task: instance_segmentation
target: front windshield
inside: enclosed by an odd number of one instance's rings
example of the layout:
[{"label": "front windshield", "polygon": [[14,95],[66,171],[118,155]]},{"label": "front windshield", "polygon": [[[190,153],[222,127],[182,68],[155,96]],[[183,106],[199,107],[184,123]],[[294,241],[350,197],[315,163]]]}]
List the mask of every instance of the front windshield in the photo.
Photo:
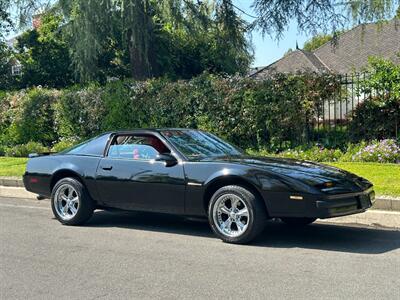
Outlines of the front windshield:
[{"label": "front windshield", "polygon": [[189,159],[199,159],[216,157],[231,156],[235,156],[240,155],[243,153],[238,149],[226,142],[209,133],[204,132],[196,130],[166,130],[161,132],[177,149]]}]

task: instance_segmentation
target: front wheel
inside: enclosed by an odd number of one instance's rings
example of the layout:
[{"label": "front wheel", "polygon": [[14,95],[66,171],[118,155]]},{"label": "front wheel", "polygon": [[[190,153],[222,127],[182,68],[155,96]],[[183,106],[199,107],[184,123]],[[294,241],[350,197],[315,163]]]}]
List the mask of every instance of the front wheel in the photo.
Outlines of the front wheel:
[{"label": "front wheel", "polygon": [[284,217],[279,219],[283,222],[288,225],[293,226],[304,226],[308,225],[312,223],[317,219],[315,218],[309,218],[303,217],[305,218],[291,217]]},{"label": "front wheel", "polygon": [[250,241],[263,231],[267,219],[267,215],[265,207],[262,202],[262,200],[257,198],[252,192],[240,186],[230,185],[221,188],[215,192],[210,201],[208,209],[208,217],[210,225],[216,235],[221,238],[224,242],[242,244]]},{"label": "front wheel", "polygon": [[54,216],[63,224],[68,225],[80,225],[85,223],[92,216],[94,209],[93,201],[90,197],[83,184],[74,178],[63,178],[56,183],[52,191],[51,200],[51,205]]}]

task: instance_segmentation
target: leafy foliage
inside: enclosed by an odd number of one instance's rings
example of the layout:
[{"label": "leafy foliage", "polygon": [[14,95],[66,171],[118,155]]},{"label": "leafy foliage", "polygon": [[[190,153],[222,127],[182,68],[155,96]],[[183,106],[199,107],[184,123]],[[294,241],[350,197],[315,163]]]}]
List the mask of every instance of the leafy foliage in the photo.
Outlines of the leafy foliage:
[{"label": "leafy foliage", "polygon": [[63,87],[73,83],[73,75],[70,67],[71,63],[68,46],[66,41],[60,30],[60,25],[62,21],[62,16],[58,14],[49,13],[42,16],[41,21],[41,25],[37,30],[33,29],[25,32],[18,39],[17,52],[18,50],[17,58],[23,66],[23,72],[20,84],[22,87],[39,85],[53,87]]},{"label": "leafy foliage", "polygon": [[[325,99],[331,99],[341,87],[337,77],[332,75],[300,74],[278,74],[263,81],[258,81],[237,76],[219,76],[205,73],[189,80],[172,81],[165,78],[152,79],[144,81],[134,81],[129,79],[112,81],[103,85],[91,84],[84,86],[76,86],[61,91],[37,88],[0,95],[0,140],[7,146],[35,141],[49,147],[64,139],[77,141],[91,137],[104,131],[123,129],[149,127],[185,127],[198,128],[213,132],[244,148],[265,149],[275,152],[310,143],[316,138],[328,149],[339,148],[344,151],[344,145],[350,141],[354,141],[395,138],[398,134],[399,106],[399,88],[398,67],[386,61],[371,60],[370,76],[360,83],[360,93],[367,96],[373,88],[373,99],[365,99],[354,112],[350,123],[342,130],[326,131],[322,128],[315,128],[315,118],[321,110]],[[323,153],[329,157],[331,152]]]},{"label": "leafy foliage", "polygon": [[0,90],[6,90],[8,89],[14,85],[14,81],[12,77],[11,76],[11,72],[12,60],[14,59],[12,53],[6,44],[6,43],[0,41]]},{"label": "leafy foliage", "polygon": [[[247,28],[243,20],[239,18],[234,9],[230,0],[217,1],[215,6],[208,1],[200,2],[175,0],[165,1],[144,0],[92,1],[74,0],[76,1],[60,1],[69,21],[66,27],[70,33],[74,65],[82,81],[98,79],[101,68],[100,63],[104,57],[106,65],[119,64],[124,71],[128,65],[134,79],[142,79],[167,75],[173,78],[190,78],[206,70],[212,72],[221,72],[231,74],[238,72],[244,73],[247,69],[251,60],[251,55],[249,51],[249,44],[245,36]],[[110,48],[112,49],[109,56],[105,55]],[[125,70],[119,77],[126,77]]]},{"label": "leafy foliage", "polygon": [[101,89],[96,85],[91,85],[81,89],[77,88],[79,87],[66,90],[58,99],[57,103],[55,103],[55,108],[54,123],[60,136],[77,139],[82,138],[86,138],[100,132],[104,116],[104,105],[101,98]]},{"label": "leafy foliage", "polygon": [[308,33],[325,32],[334,32],[339,29],[344,27],[350,17],[355,24],[374,22],[388,19],[392,17],[395,9],[400,2],[396,0],[355,1],[328,0],[320,1],[299,0],[295,1],[265,0],[254,0],[253,8],[257,15],[254,25],[261,29],[263,33],[280,38],[288,27],[291,20],[295,20],[300,31]]},{"label": "leafy foliage", "polygon": [[49,150],[38,142],[29,142],[25,144],[16,145],[5,149],[5,156],[16,157],[26,157],[31,153],[39,153],[46,152]]},{"label": "leafy foliage", "polygon": [[[72,89],[65,92],[56,105],[56,122],[60,136],[85,138],[107,130],[143,127],[186,127],[201,128],[215,133],[243,146],[256,148],[266,145],[277,148],[294,143],[303,143],[307,138],[309,127],[309,118],[317,108],[321,100],[335,90],[335,84],[329,76],[321,77],[310,75],[295,76],[283,75],[265,82],[260,82],[234,77],[218,77],[205,74],[189,81],[171,82],[163,79],[151,80],[145,82],[119,81],[111,82],[102,87],[94,85],[83,89]],[[321,90],[315,91],[318,86]]]},{"label": "leafy foliage", "polygon": [[[191,0],[98,0],[38,0],[0,0],[0,26],[25,28],[37,11],[48,11],[43,18],[43,30],[27,33],[21,40],[19,58],[23,63],[25,71],[21,86],[46,85],[52,87],[62,87],[70,85],[76,79],[82,82],[96,81],[101,83],[117,78],[122,79],[130,77],[141,80],[156,77],[167,77],[171,79],[188,79],[205,72],[216,74],[245,74],[252,60],[252,51],[249,35],[254,28],[260,29],[265,33],[279,38],[287,27],[291,19],[295,19],[301,31],[314,34],[316,32],[335,32],[349,22],[347,17],[351,16],[355,23],[384,20],[392,17],[398,0],[357,1],[292,1],[254,0],[253,7],[256,15],[254,24],[248,24],[239,15],[244,12],[236,6],[232,0],[199,1]],[[312,49],[322,42],[316,40],[310,41]],[[18,16],[12,20],[11,15]],[[72,76],[72,69],[76,76]]]},{"label": "leafy foliage", "polygon": [[70,138],[68,139],[64,139],[66,138],[62,139],[59,142],[55,143],[51,149],[51,152],[55,152],[56,153],[60,152],[77,144],[78,144],[78,141]]},{"label": "leafy foliage", "polygon": [[12,21],[10,11],[9,13],[8,9],[10,2],[10,0],[0,0],[0,43],[4,39],[6,34],[10,32],[13,28],[13,23]]},{"label": "leafy foliage", "polygon": [[39,142],[45,145],[50,145],[59,138],[55,130],[54,117],[54,111],[53,104],[60,95],[58,91],[35,88],[28,91],[23,90],[16,93],[10,94],[3,100],[1,109],[2,123],[10,125],[4,130],[2,130],[2,139],[6,145],[10,145],[23,144],[32,141]]},{"label": "leafy foliage", "polygon": [[352,119],[349,125],[349,132],[354,140],[369,139],[383,139],[389,137],[399,137],[400,119],[400,67],[389,61],[377,58],[371,58],[367,69],[369,76],[360,84],[359,93],[366,95],[371,95],[371,99],[360,103],[354,112]]}]

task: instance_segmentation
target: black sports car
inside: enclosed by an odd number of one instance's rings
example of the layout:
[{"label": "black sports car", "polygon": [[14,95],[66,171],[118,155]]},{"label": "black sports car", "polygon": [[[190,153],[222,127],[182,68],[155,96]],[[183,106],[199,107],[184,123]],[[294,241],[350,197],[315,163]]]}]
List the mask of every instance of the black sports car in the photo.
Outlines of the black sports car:
[{"label": "black sports car", "polygon": [[289,225],[306,225],[320,218],[327,218],[363,212],[372,205],[374,194],[371,183],[360,177],[336,168],[306,161],[277,158],[248,156],[237,148],[209,133],[188,129],[146,129],[105,133],[61,153],[49,155],[31,155],[24,177],[25,188],[43,197],[51,197],[51,204],[54,215],[62,224],[71,225],[83,224],[90,218],[96,208],[110,208],[167,213],[189,216],[207,216],[213,231],[224,241],[234,243],[247,243],[262,231],[267,218],[279,218]]}]

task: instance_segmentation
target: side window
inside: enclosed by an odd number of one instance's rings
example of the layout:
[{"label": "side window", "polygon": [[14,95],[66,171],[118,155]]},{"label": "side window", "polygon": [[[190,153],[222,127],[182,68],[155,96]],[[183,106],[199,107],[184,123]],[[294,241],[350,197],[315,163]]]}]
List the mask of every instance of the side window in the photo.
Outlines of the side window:
[{"label": "side window", "polygon": [[167,152],[165,150],[169,151],[167,147],[156,137],[149,135],[120,135],[115,138],[109,148],[108,157],[115,158],[121,158],[137,160],[148,160],[155,159],[158,154]]}]

